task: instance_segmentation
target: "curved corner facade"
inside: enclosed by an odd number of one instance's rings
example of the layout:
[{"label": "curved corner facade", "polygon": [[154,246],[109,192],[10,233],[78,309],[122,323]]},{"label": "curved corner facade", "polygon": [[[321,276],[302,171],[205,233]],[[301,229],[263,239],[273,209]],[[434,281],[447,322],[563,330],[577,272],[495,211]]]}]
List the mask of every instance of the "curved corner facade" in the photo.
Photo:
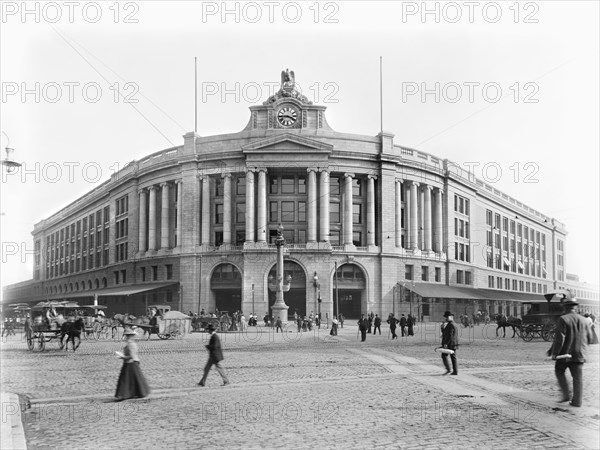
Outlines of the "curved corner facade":
[{"label": "curved corner facade", "polygon": [[149,304],[166,303],[185,312],[240,310],[264,315],[273,303],[277,226],[282,223],[285,240],[284,271],[291,288],[284,296],[290,315],[319,311],[331,318],[336,304],[347,318],[370,312],[385,316],[389,313],[411,313],[425,320],[438,320],[447,308],[462,314],[479,310],[521,316],[523,300],[536,300],[565,281],[565,226],[477,179],[448,160],[394,144],[394,136],[385,132],[373,137],[334,132],[326,122],[324,106],[313,105],[295,91],[292,80],[282,80],[282,89],[261,105],[251,107],[249,124],[239,133],[205,137],[190,132],[183,137],[183,145],[149,155],[126,166],[111,179],[34,227],[35,279],[27,286],[30,300],[80,298],[80,304],[95,297],[113,312],[143,313]]}]

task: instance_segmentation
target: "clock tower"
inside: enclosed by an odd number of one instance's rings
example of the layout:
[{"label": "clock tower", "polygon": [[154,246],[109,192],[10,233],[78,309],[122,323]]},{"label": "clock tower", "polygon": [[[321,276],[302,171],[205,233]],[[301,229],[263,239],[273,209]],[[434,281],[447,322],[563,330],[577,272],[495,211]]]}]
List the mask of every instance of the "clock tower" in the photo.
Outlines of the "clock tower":
[{"label": "clock tower", "polygon": [[316,131],[320,129],[331,130],[326,121],[324,113],[327,107],[315,105],[296,88],[294,71],[287,70],[281,71],[281,85],[279,91],[270,97],[261,105],[250,107],[251,113],[251,119],[244,131],[259,130],[307,130]]}]

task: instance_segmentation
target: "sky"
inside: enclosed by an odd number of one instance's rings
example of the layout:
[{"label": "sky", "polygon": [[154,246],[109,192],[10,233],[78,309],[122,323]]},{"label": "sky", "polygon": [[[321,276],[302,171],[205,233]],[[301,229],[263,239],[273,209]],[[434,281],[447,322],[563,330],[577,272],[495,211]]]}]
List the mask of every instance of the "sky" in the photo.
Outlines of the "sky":
[{"label": "sky", "polygon": [[567,229],[567,272],[578,274],[583,282],[599,283],[599,157],[599,3],[594,1],[486,2],[173,2],[153,1],[123,2],[18,2],[3,2],[0,28],[1,148],[10,147],[22,168],[10,174],[3,169],[0,187],[1,285],[32,279],[32,227],[108,179],[118,169],[153,152],[183,144],[182,134],[194,130],[194,57],[197,61],[198,95],[198,133],[202,136],[239,132],[249,121],[249,106],[264,102],[278,87],[282,69],[294,70],[296,82],[310,101],[327,106],[326,120],[335,131],[374,136],[380,132],[380,56],[383,70],[383,129],[394,134],[394,144],[415,148],[470,168],[478,178],[537,210],[564,223]]}]

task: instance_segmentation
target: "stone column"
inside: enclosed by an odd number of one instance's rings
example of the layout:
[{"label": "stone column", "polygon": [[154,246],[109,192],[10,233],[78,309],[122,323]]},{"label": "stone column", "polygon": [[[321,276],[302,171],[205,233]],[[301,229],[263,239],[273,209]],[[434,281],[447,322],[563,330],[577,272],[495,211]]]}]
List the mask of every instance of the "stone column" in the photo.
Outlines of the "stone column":
[{"label": "stone column", "polygon": [[425,186],[424,199],[424,249],[427,253],[432,251],[432,219],[431,196],[432,186]]},{"label": "stone column", "polygon": [[410,185],[410,249],[415,251],[418,250],[418,204],[417,195],[419,183],[415,182],[411,182]]},{"label": "stone column", "polygon": [[[147,238],[147,223],[146,202],[147,198],[146,193],[144,189],[140,189],[139,194],[139,232],[138,251],[141,253],[147,250],[146,244]],[[83,236],[83,229],[82,234]]]},{"label": "stone column", "polygon": [[403,179],[396,179],[395,182],[395,247],[401,247],[402,245],[401,234],[402,236],[402,207],[401,194]]},{"label": "stone column", "polygon": [[329,206],[330,200],[330,194],[329,171],[325,169],[322,169],[320,175],[320,242],[329,242],[330,228]]},{"label": "stone column", "polygon": [[230,245],[232,237],[232,223],[231,218],[232,190],[231,191],[232,184],[232,175],[229,173],[221,175],[224,181],[224,192],[223,215],[223,244]]},{"label": "stone column", "polygon": [[161,191],[162,195],[161,208],[161,249],[169,249],[169,183],[161,183]]},{"label": "stone column", "polygon": [[375,237],[376,233],[375,224],[375,194],[374,181],[377,177],[373,175],[368,175],[367,180],[367,246],[375,246]]},{"label": "stone column", "polygon": [[246,175],[246,210],[245,214],[246,222],[246,228],[245,226],[246,233],[245,242],[254,242],[255,238],[255,234],[254,232],[255,228],[254,219],[255,216],[254,211],[254,200],[255,196],[254,181],[255,179],[253,170],[247,170]]},{"label": "stone column", "polygon": [[317,242],[317,196],[316,173],[316,169],[312,168],[307,169],[308,173],[308,242]]},{"label": "stone column", "polygon": [[152,186],[147,189],[149,189],[149,225],[148,236],[149,234],[148,250],[152,251],[156,250],[156,186]]},{"label": "stone column", "polygon": [[424,240],[425,242],[424,235],[424,195],[425,185],[423,184],[419,190],[418,188],[419,203],[418,201],[419,207],[418,213],[419,229],[419,242],[418,246],[420,250],[424,250]]},{"label": "stone column", "polygon": [[267,240],[266,232],[267,222],[267,212],[266,169],[263,168],[258,170],[258,204],[257,231],[257,242],[265,243]]},{"label": "stone column", "polygon": [[435,234],[434,251],[442,254],[442,247],[443,243],[442,240],[443,236],[442,225],[442,196],[443,192],[441,188],[438,188],[436,192],[436,202],[435,207],[436,211],[435,218]]},{"label": "stone column", "polygon": [[207,174],[201,178],[202,188],[201,186],[202,196],[202,203],[201,207],[202,215],[201,244],[206,246],[210,245],[210,178]]},{"label": "stone column", "polygon": [[343,242],[344,245],[351,245],[353,240],[353,220],[352,183],[354,174],[350,173],[345,173],[344,176],[344,217],[343,224],[344,222],[343,231],[344,235]]},{"label": "stone column", "polygon": [[176,232],[177,240],[176,238],[177,248],[182,248],[182,232],[183,228],[182,223],[182,203],[183,187],[183,183],[180,179],[175,182],[176,185],[177,201],[176,205],[177,211],[176,219],[177,223]]}]

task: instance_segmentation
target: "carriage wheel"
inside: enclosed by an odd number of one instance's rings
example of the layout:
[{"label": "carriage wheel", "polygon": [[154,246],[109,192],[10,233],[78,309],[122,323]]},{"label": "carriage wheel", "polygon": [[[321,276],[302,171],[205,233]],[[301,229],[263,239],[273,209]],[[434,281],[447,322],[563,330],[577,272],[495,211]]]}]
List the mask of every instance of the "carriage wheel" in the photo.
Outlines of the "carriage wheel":
[{"label": "carriage wheel", "polygon": [[38,347],[39,351],[44,351],[45,349],[45,337],[43,333],[40,333],[38,340]]},{"label": "carriage wheel", "polygon": [[159,339],[164,340],[168,339],[172,336],[169,334],[162,334],[158,333],[157,336],[158,334]]},{"label": "carriage wheel", "polygon": [[528,325],[530,326],[525,327],[522,332],[522,338],[524,341],[529,342],[533,339],[535,332],[532,325]]},{"label": "carriage wheel", "polygon": [[97,340],[106,340],[108,339],[110,334],[108,328],[109,327],[100,326],[96,333],[95,334]]},{"label": "carriage wheel", "polygon": [[33,350],[35,345],[33,336],[32,335],[28,335],[30,336],[27,336],[27,346],[28,350],[32,351]]},{"label": "carriage wheel", "polygon": [[550,341],[554,339],[555,329],[554,325],[552,324],[545,324],[542,330],[541,331],[542,338],[546,341]]}]

